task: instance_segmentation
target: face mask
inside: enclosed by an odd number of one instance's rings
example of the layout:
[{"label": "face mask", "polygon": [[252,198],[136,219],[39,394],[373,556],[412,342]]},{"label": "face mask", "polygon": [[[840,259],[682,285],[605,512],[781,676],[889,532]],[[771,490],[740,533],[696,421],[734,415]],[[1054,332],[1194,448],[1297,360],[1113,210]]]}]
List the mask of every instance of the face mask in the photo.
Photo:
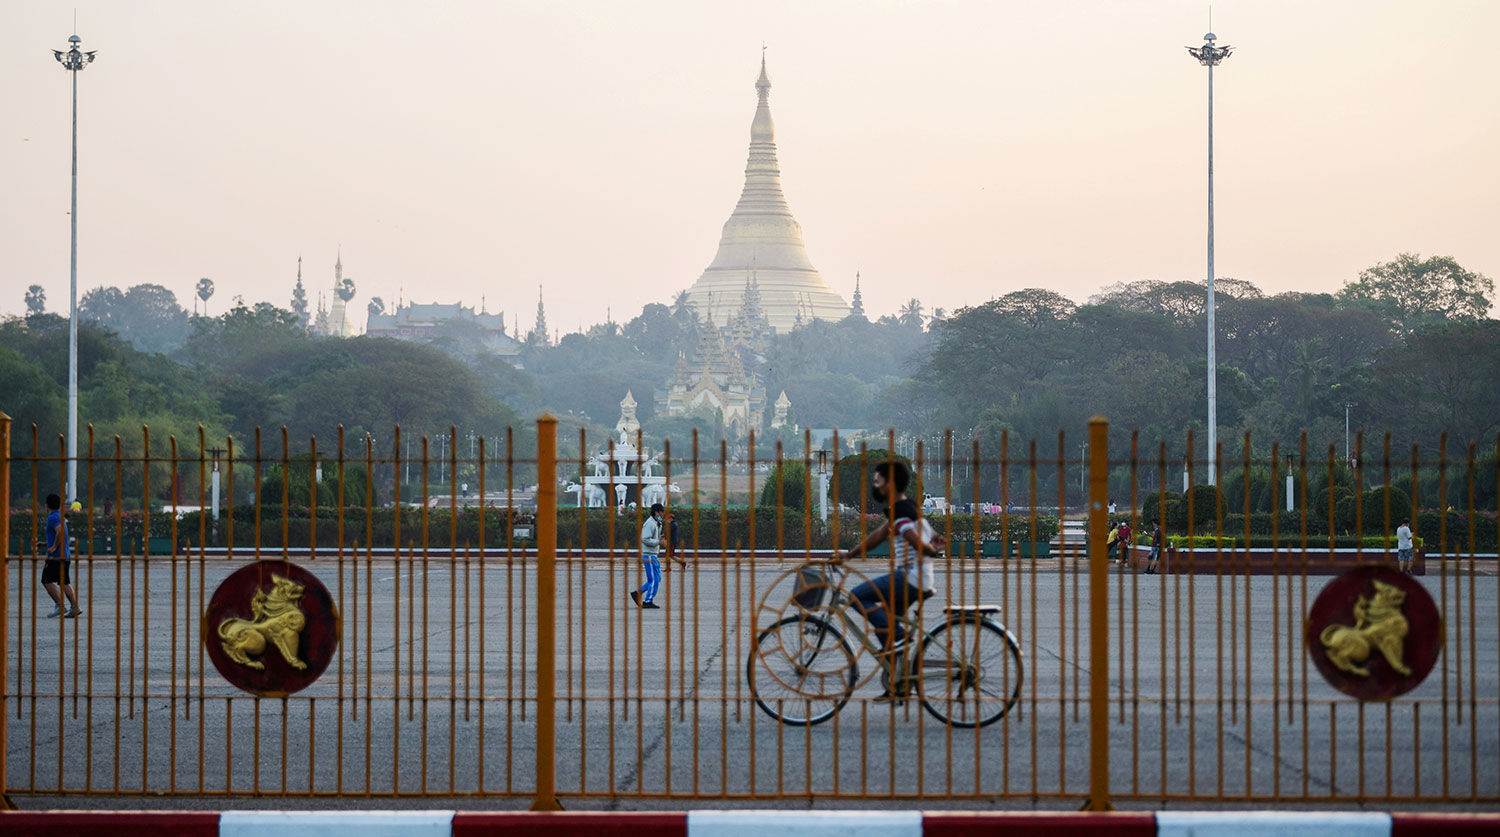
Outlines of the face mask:
[{"label": "face mask", "polygon": [[884,489],[879,486],[871,485],[871,493],[874,501],[883,503],[886,499],[886,494]]}]

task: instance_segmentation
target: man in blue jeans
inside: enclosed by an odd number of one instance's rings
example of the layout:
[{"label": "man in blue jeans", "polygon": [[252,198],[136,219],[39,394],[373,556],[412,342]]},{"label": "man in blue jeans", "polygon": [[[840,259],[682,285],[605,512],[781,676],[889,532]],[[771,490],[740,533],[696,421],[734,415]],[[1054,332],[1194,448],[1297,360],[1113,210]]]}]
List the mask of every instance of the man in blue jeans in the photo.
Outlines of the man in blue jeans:
[{"label": "man in blue jeans", "polygon": [[662,575],[659,557],[660,544],[662,536],[662,519],[664,508],[662,504],[656,503],[651,506],[651,516],[644,522],[640,536],[642,558],[645,575],[645,581],[639,589],[629,592],[632,599],[641,609],[661,609],[653,601],[659,589]]},{"label": "man in blue jeans", "polygon": [[[46,557],[41,579],[42,584],[55,603],[55,609],[48,614],[48,618],[60,617],[73,618],[80,614],[76,593],[71,583],[69,572],[69,546],[66,522],[61,510],[61,498],[56,494],[49,494],[45,500],[49,511],[45,530],[46,544]],[[63,594],[71,604],[71,610],[67,609]]]},{"label": "man in blue jeans", "polygon": [[[910,605],[936,592],[933,556],[941,555],[947,540],[921,518],[917,504],[904,496],[911,476],[905,465],[899,462],[885,462],[875,466],[871,483],[873,499],[888,518],[858,546],[846,552],[836,554],[834,560],[841,561],[857,555],[864,555],[890,537],[897,567],[895,573],[880,576],[855,587],[850,593],[879,639],[883,650],[891,651],[906,638],[904,627],[892,617],[904,614]],[[882,698],[889,699],[895,696],[888,694]]]}]

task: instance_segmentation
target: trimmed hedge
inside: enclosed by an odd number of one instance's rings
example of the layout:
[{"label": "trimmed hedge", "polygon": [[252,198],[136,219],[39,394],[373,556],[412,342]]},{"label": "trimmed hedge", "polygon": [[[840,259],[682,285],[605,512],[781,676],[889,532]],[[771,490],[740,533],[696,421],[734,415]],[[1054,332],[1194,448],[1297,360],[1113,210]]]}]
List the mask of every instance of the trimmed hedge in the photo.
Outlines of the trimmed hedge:
[{"label": "trimmed hedge", "polygon": [[[1252,536],[1248,538],[1228,536],[1219,537],[1209,536],[1167,536],[1166,541],[1171,548],[1182,548],[1186,547],[1212,549],[1216,544],[1225,551],[1248,548],[1261,549],[1297,550],[1301,548],[1300,537],[1288,537],[1284,535],[1278,539],[1268,536]],[[1396,541],[1395,537],[1362,537],[1342,535],[1333,537],[1333,548],[1338,549],[1362,548],[1374,551],[1396,551]],[[1307,545],[1310,550],[1327,549],[1329,541],[1326,535],[1320,538],[1309,538]],[[1414,536],[1414,545],[1418,548],[1424,548],[1424,540]]]}]

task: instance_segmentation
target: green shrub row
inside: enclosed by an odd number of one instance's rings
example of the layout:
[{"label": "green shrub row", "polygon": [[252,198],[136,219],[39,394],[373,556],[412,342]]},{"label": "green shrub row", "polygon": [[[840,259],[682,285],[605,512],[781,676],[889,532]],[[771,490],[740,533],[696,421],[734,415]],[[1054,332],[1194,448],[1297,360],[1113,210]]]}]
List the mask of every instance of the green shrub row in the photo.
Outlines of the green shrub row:
[{"label": "green shrub row", "polygon": [[[1301,549],[1300,537],[1254,535],[1248,538],[1233,536],[1174,536],[1165,538],[1170,548],[1189,548],[1211,549],[1216,546],[1225,550],[1246,548],[1259,549],[1275,548],[1282,550]],[[1338,549],[1362,548],[1374,551],[1396,551],[1396,541],[1395,537],[1339,535],[1333,538],[1333,548]],[[1328,548],[1329,539],[1325,536],[1317,539],[1308,539],[1307,547],[1312,550]],[[1424,540],[1414,536],[1414,545],[1418,548],[1424,548]],[[1138,545],[1149,545],[1149,539],[1142,541],[1137,539]]]},{"label": "green shrub row", "polygon": [[[1226,536],[1271,536],[1275,531],[1286,544],[1301,538],[1304,526],[1309,540],[1325,540],[1331,533],[1336,536],[1371,537],[1392,536],[1402,520],[1411,516],[1407,508],[1394,506],[1394,489],[1390,523],[1385,520],[1384,505],[1365,505],[1362,520],[1356,521],[1351,513],[1345,520],[1336,510],[1331,529],[1327,507],[1309,509],[1305,521],[1301,511],[1288,512],[1226,513],[1216,520],[1212,515],[1200,515],[1195,493],[1193,535],[1213,535],[1215,531]],[[1497,551],[1497,514],[1493,511],[1476,511],[1472,516],[1465,512],[1424,509],[1413,522],[1412,531],[1435,549],[1446,540],[1450,550]],[[1167,532],[1184,533],[1188,531],[1186,510],[1181,495],[1168,493],[1164,526]],[[1146,531],[1158,508],[1158,497],[1152,494],[1142,506],[1139,528]],[[1366,502],[1383,497],[1383,490],[1366,491]],[[1212,486],[1196,486],[1198,494],[1212,494]],[[1470,541],[1470,525],[1474,530]],[[1205,506],[1213,508],[1211,500]]]}]

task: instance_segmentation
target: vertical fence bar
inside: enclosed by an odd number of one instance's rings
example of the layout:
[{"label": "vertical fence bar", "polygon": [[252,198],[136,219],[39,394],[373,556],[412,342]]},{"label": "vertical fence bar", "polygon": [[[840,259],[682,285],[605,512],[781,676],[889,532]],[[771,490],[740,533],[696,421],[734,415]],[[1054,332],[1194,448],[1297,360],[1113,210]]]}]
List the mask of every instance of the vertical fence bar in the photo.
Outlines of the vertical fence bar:
[{"label": "vertical fence bar", "polygon": [[8,744],[8,653],[9,569],[8,565],[10,504],[10,445],[11,417],[0,411],[0,806],[9,807],[7,762]]},{"label": "vertical fence bar", "polygon": [[1105,543],[1108,525],[1108,420],[1096,415],[1089,423],[1088,555],[1089,559],[1089,652],[1090,656],[1089,693],[1090,789],[1087,810],[1102,811],[1113,809],[1109,800],[1108,613],[1108,557]]},{"label": "vertical fence bar", "polygon": [[556,583],[555,572],[556,550],[556,436],[557,418],[545,413],[538,421],[537,458],[537,605],[537,683],[536,798],[530,810],[561,810],[555,792],[555,607]]}]

